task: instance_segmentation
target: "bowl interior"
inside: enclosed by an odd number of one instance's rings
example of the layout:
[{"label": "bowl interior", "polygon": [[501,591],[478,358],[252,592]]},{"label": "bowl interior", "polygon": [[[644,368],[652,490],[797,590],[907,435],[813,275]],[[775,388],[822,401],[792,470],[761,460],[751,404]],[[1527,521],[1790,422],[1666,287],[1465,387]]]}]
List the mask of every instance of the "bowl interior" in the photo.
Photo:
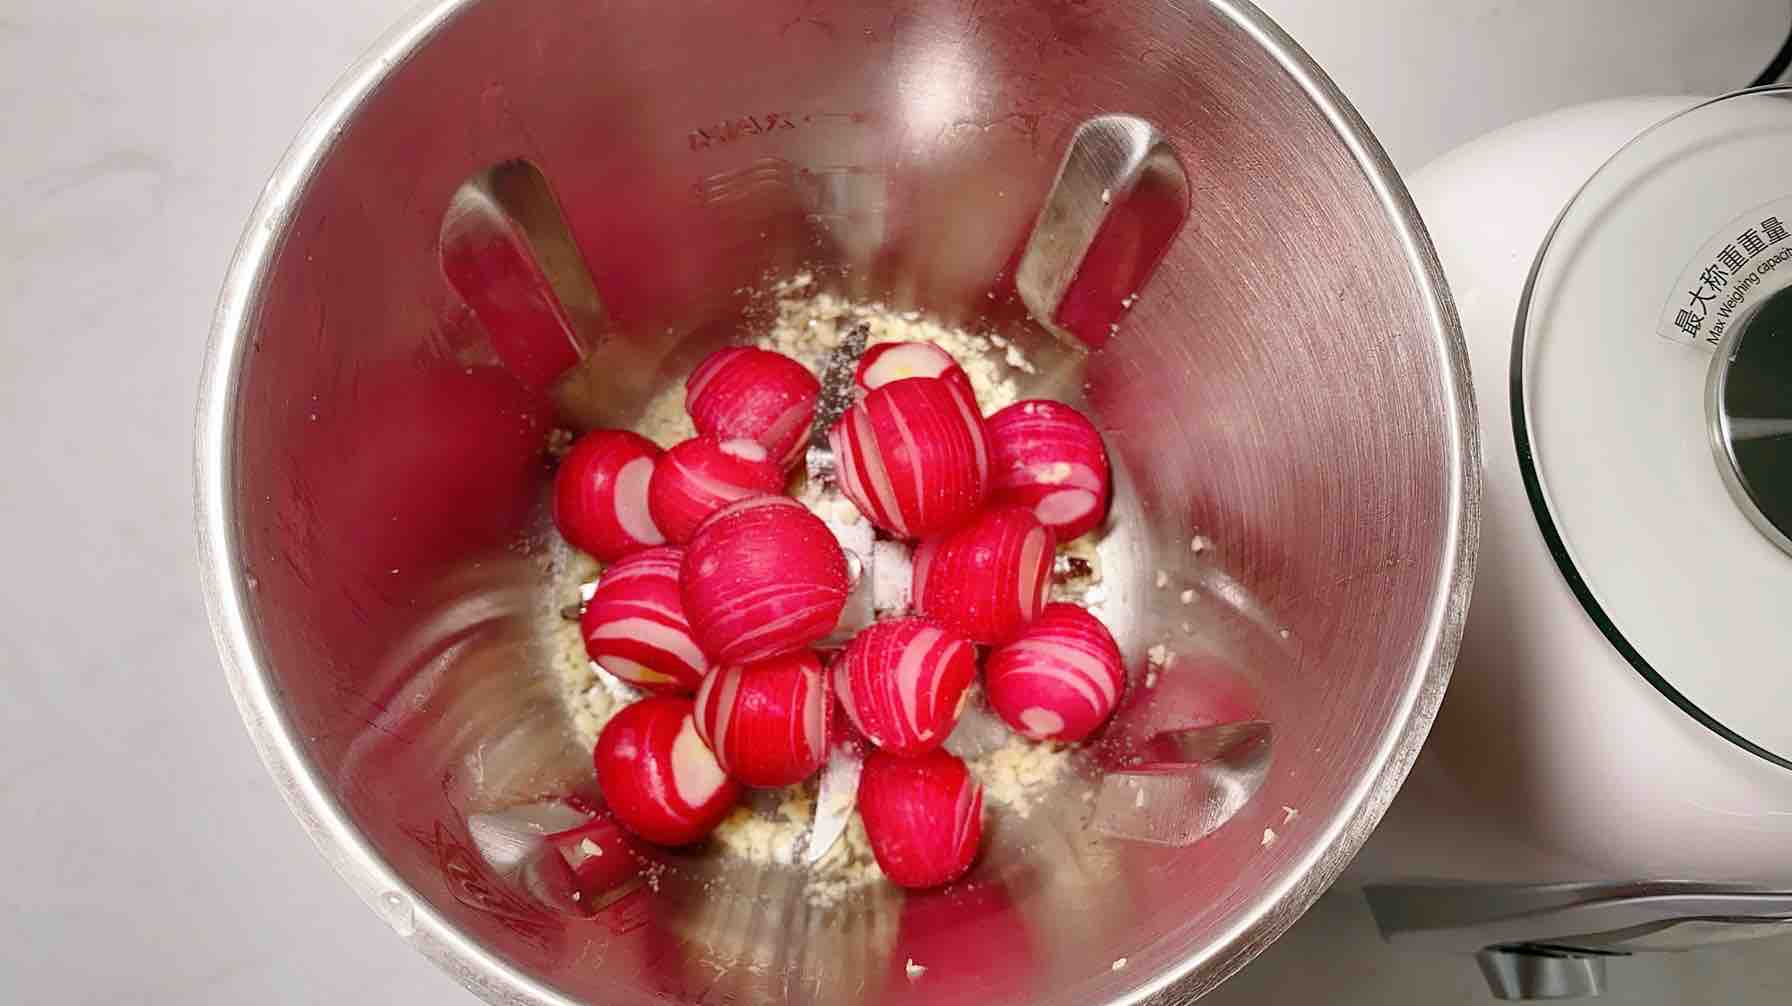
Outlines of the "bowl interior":
[{"label": "bowl interior", "polygon": [[[323,150],[259,267],[228,369],[233,399],[224,439],[234,571],[274,730],[318,788],[307,812],[342,821],[374,855],[361,885],[484,994],[606,1002],[1082,1003],[1115,1000],[1183,978],[1182,992],[1206,990],[1287,925],[1331,879],[1378,814],[1393,751],[1427,723],[1462,593],[1466,391],[1431,257],[1376,149],[1255,15],[1222,4],[876,3],[852,6],[466,3],[388,68]],[[1112,619],[1135,676],[1158,643],[1173,651],[1151,713],[1163,727],[1259,716],[1274,729],[1267,777],[1227,825],[1193,845],[1115,840],[1089,830],[1087,803],[1051,801],[1025,820],[1002,823],[968,882],[943,892],[814,906],[776,869],[712,871],[701,855],[671,862],[661,889],[586,918],[554,909],[479,853],[467,819],[590,784],[589,753],[572,736],[542,651],[550,398],[503,366],[488,333],[444,277],[438,250],[444,211],[470,177],[521,158],[547,181],[595,294],[579,352],[603,359],[597,404],[625,412],[709,350],[763,323],[765,281],[810,269],[823,287],[1016,339],[1040,363],[1027,388],[1081,402],[1104,431],[1122,481],[1113,534],[1103,543]],[[1109,276],[1149,275],[1098,351],[1073,350],[1033,321],[1013,279],[1079,123],[1118,112],[1152,124],[1173,153],[1188,216],[1156,259],[1152,208]]]}]

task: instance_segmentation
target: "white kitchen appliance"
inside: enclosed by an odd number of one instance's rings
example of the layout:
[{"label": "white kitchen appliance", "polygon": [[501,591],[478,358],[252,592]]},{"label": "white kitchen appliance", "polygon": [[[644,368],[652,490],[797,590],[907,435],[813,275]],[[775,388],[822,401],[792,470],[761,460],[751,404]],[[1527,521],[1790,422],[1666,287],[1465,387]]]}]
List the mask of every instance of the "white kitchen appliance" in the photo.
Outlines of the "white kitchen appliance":
[{"label": "white kitchen appliance", "polygon": [[1421,760],[1355,868],[1384,936],[1395,944],[1476,954],[1496,996],[1512,999],[1598,995],[1608,958],[1792,931],[1792,288],[1792,90],[1765,87],[1720,98],[1634,98],[1576,107],[1502,129],[1444,156],[1409,179],[1454,293],[1471,352],[1487,475],[1478,579],[1456,674]]}]

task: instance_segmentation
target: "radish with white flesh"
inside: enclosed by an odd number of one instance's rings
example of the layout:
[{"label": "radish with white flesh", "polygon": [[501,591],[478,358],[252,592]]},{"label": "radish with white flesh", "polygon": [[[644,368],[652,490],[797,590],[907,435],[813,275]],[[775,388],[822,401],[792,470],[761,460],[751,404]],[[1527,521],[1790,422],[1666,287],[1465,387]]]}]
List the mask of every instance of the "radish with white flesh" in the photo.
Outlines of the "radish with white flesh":
[{"label": "radish with white flesh", "polygon": [[708,835],[725,818],[739,796],[740,786],[723,771],[696,729],[691,699],[656,695],[624,707],[605,725],[594,751],[594,761],[602,796],[618,822],[632,834],[661,846],[689,845]]},{"label": "radish with white flesh", "polygon": [[721,440],[714,437],[700,436],[683,441],[670,449],[657,460],[649,488],[648,502],[654,523],[671,542],[686,543],[704,518],[729,503],[759,495],[780,492],[786,482],[782,469],[771,459],[765,447],[748,438]]},{"label": "radish with white flesh", "polygon": [[858,790],[858,805],[872,852],[884,874],[897,885],[910,889],[940,886],[964,876],[977,855],[982,833],[983,792],[961,759],[941,749],[919,757],[907,758],[876,750],[866,758]]},{"label": "radish with white flesh", "polygon": [[827,756],[827,720],[832,698],[821,660],[814,651],[805,649],[758,662],[720,667],[706,678],[696,697],[696,722],[699,732],[729,776],[748,786],[769,788],[793,785],[815,774]]},{"label": "radish with white flesh", "polygon": [[799,458],[807,438],[821,388],[818,380],[801,364],[776,352],[750,347],[728,347],[711,354],[690,375],[686,382],[686,409],[699,433],[723,439],[749,438],[765,447],[776,464],[786,467]]},{"label": "radish with white flesh", "polygon": [[984,671],[985,692],[991,706],[1014,730],[1036,741],[1076,742],[1084,739],[1107,721],[1119,702],[1125,681],[1121,652],[1105,625],[1091,613],[1076,604],[1052,603],[1010,642],[991,653]]},{"label": "radish with white flesh", "polygon": [[594,913],[636,887],[640,874],[640,862],[630,843],[628,835],[611,814],[606,811],[597,814],[581,825],[547,835],[543,841],[560,855],[572,872],[581,908],[588,913]]},{"label": "radish with white flesh", "polygon": [[780,496],[762,496],[729,505],[703,521],[687,547],[681,575],[683,603],[697,641],[717,664],[752,662],[806,647],[830,634],[846,603],[850,584],[844,554],[824,523],[796,501]]},{"label": "radish with white flesh", "polygon": [[922,754],[943,745],[959,718],[968,687],[977,674],[975,649],[968,640],[924,618],[897,618],[879,622],[857,634],[832,666],[834,690],[853,725],[878,747],[906,757]]},{"label": "radish with white flesh", "polygon": [[978,643],[1003,644],[1043,609],[1056,543],[1055,535],[1027,509],[1010,506],[989,510],[972,523],[945,536],[927,541],[915,552],[913,564],[913,602],[915,610]]},{"label": "radish with white flesh", "polygon": [[976,398],[973,386],[967,374],[944,349],[927,342],[885,342],[869,347],[861,358],[854,376],[854,386],[857,397],[861,398],[870,391],[898,380],[920,377],[937,378],[948,382],[975,406]]},{"label": "radish with white flesh", "polygon": [[579,621],[588,656],[614,676],[651,692],[688,694],[696,690],[711,665],[693,637],[684,611],[680,583],[683,549],[664,545],[629,556],[606,568]]},{"label": "radish with white flesh", "polygon": [[1009,405],[986,420],[992,451],[992,502],[1027,506],[1063,541],[1076,538],[1099,526],[1106,514],[1111,488],[1109,461],[1099,433],[1087,418],[1072,407],[1050,400],[1028,400]]},{"label": "radish with white flesh", "polygon": [[552,510],[555,523],[565,541],[607,563],[642,549],[664,544],[666,539],[652,519],[648,501],[648,489],[661,449],[645,438],[624,430],[596,430],[579,438],[563,458],[555,476]]},{"label": "radish with white flesh", "polygon": [[828,432],[841,491],[876,525],[897,537],[913,539],[946,531],[965,522],[981,508],[988,494],[990,451],[984,426],[973,401],[956,392],[950,382],[932,378],[907,378],[877,387],[844,413]]}]

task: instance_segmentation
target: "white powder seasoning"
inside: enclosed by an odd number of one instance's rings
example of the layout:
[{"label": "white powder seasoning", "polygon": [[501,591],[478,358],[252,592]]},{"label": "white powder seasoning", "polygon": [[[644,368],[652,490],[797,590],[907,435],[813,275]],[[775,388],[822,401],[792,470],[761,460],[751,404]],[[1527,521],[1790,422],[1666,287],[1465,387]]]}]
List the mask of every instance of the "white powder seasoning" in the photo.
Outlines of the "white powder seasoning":
[{"label": "white powder seasoning", "polygon": [[1010,736],[1003,745],[967,763],[968,768],[984,787],[985,802],[1022,818],[1026,818],[1040,798],[1066,775],[1070,762],[1070,749],[1057,744],[1033,742],[1016,734]]},{"label": "white powder seasoning", "polygon": [[696,435],[694,424],[685,408],[685,390],[682,382],[674,382],[662,390],[652,399],[636,429],[638,433],[662,448],[669,448]]},{"label": "white powder seasoning", "polygon": [[973,334],[943,325],[913,311],[897,313],[881,305],[855,303],[827,293],[811,293],[815,283],[811,274],[803,273],[775,286],[776,314],[770,331],[753,341],[756,346],[788,355],[819,374],[827,355],[851,327],[863,322],[869,329],[868,346],[884,342],[930,342],[949,353],[969,377],[980,406],[986,415],[1013,403],[1019,397],[1014,373],[1032,373],[1035,369],[1018,348],[997,336]]},{"label": "white powder seasoning", "polygon": [[737,806],[716,830],[714,840],[718,846],[733,855],[757,862],[788,866],[797,865],[801,851],[802,841],[813,814],[813,804],[798,788],[786,792],[776,811],[768,815],[762,814],[745,805]]},{"label": "white powder seasoning", "polygon": [[870,848],[861,818],[855,813],[849,820],[846,830],[820,862],[803,866],[804,843],[813,821],[815,800],[808,784],[784,789],[775,811],[757,811],[745,805],[737,807],[713,833],[712,843],[727,855],[758,864],[807,869],[809,875],[805,889],[806,901],[817,907],[829,907],[849,895],[883,879]]},{"label": "white powder seasoning", "polygon": [[874,858],[861,816],[856,812],[849,818],[845,832],[823,859],[811,868],[812,875],[806,891],[809,902],[819,907],[825,907],[858,890],[882,880],[883,875]]},{"label": "white powder seasoning", "polygon": [[574,730],[583,743],[592,746],[617,707],[610,693],[599,682],[597,673],[587,655],[577,619],[590,585],[597,580],[601,567],[594,558],[570,546],[556,535],[552,537],[548,557],[551,587],[539,614],[539,630],[545,638],[551,673],[569,713]]}]

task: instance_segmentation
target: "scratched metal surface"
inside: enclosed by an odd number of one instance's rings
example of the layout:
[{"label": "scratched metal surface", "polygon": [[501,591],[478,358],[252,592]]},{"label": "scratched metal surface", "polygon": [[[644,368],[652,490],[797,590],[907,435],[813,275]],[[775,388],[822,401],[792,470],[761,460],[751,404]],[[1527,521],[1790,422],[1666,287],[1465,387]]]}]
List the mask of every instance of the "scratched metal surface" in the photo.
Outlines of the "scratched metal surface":
[{"label": "scratched metal surface", "polygon": [[[395,930],[489,1001],[1186,1002],[1212,987],[1272,940],[1327,886],[1378,818],[1422,739],[1447,676],[1472,567],[1477,495],[1474,425],[1455,324],[1433,256],[1391,168],[1337,92],[1290,43],[1245,5],[876,4],[823,14],[801,5],[718,24],[707,7],[483,2],[435,6],[380,45],[315,118],[264,194],[224,293],[201,404],[198,479],[209,601],[238,698],[264,757],[326,856]],[[719,876],[699,861],[674,872],[666,895],[594,923],[560,916],[489,875],[464,835],[465,815],[577,785],[590,771],[564,731],[525,621],[539,591],[540,467],[528,453],[543,406],[505,381],[481,332],[447,289],[433,255],[442,211],[464,179],[519,155],[537,164],[553,185],[607,312],[606,351],[666,377],[727,337],[753,305],[738,291],[800,266],[819,266],[836,289],[1011,332],[1052,360],[1040,383],[1086,402],[1109,438],[1125,487],[1109,572],[1120,637],[1135,660],[1183,613],[1151,580],[1160,567],[1203,593],[1187,661],[1244,680],[1276,728],[1276,760],[1254,803],[1209,839],[1186,849],[1091,841],[1069,808],[1050,809],[992,848],[964,890],[816,912],[773,876]],[[1111,342],[1087,359],[1058,355],[1002,287],[1077,122],[1113,110],[1148,118],[1179,152],[1196,209]],[[944,965],[926,985],[901,975],[907,956]]]}]

